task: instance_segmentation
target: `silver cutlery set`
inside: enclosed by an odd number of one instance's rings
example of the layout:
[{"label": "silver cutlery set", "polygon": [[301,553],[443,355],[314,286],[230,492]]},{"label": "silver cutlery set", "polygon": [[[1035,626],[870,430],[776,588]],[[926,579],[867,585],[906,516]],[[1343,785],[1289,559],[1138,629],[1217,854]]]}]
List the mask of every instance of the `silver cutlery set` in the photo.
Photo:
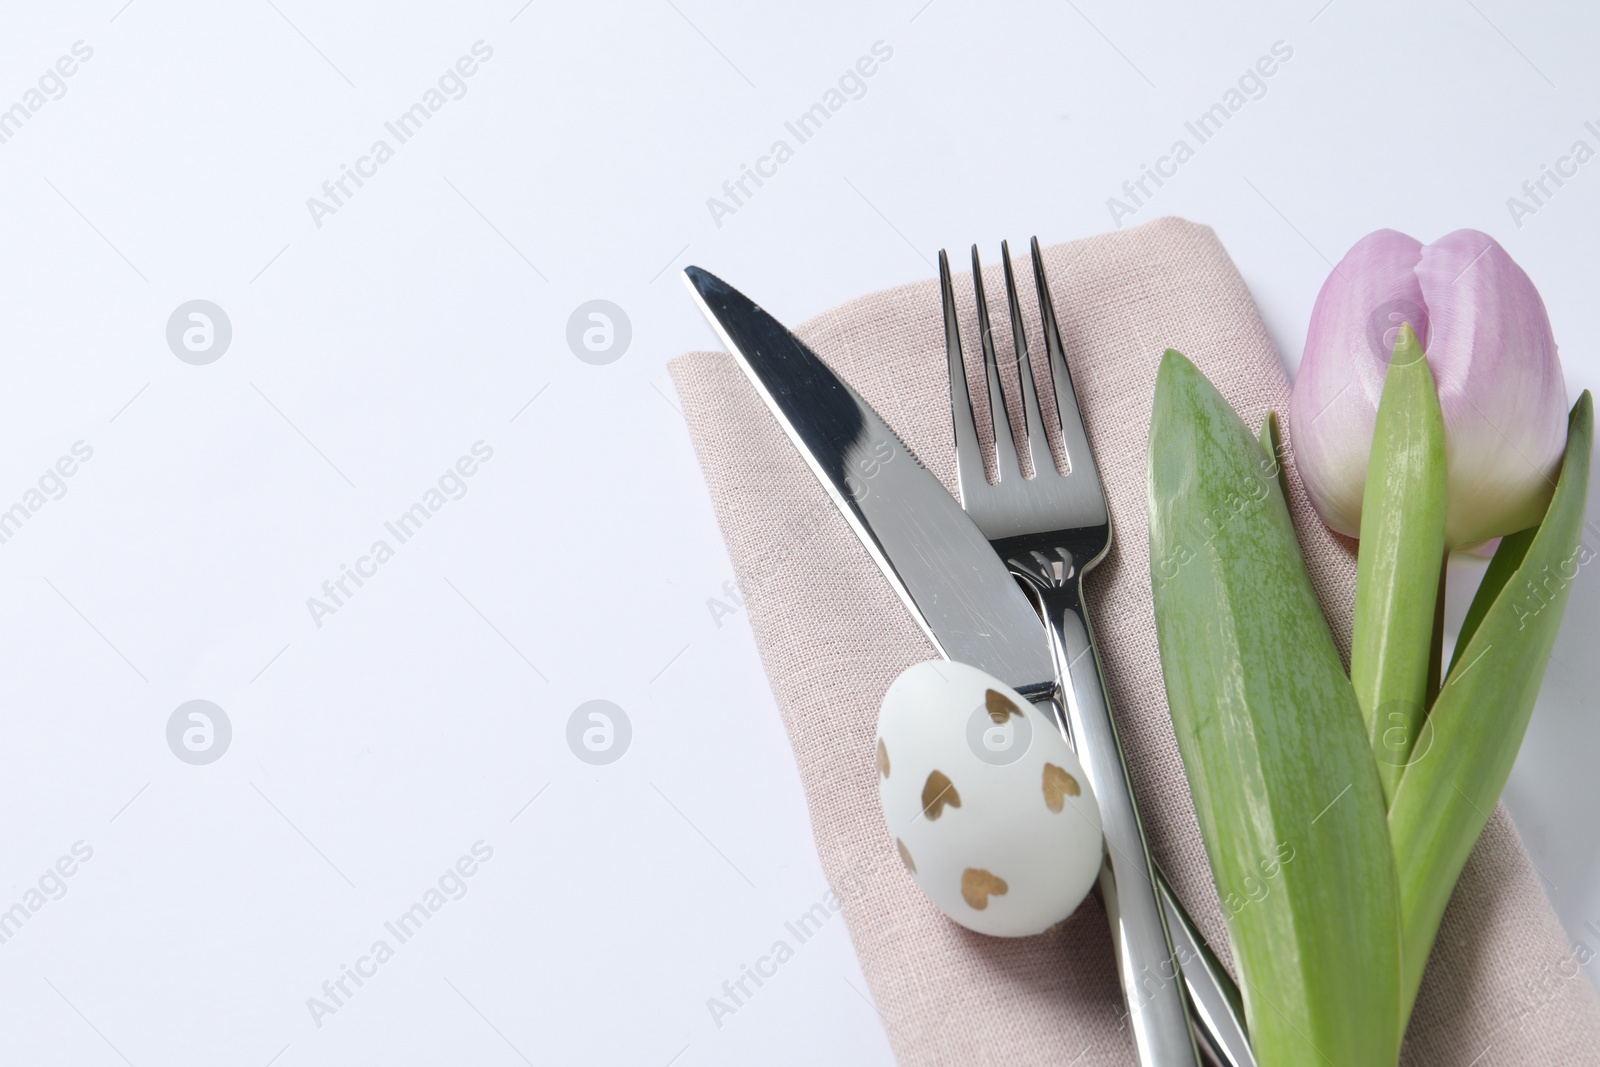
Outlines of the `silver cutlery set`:
[{"label": "silver cutlery set", "polygon": [[[690,292],[910,613],[942,656],[978,667],[1010,685],[1056,722],[1074,748],[1100,806],[1106,848],[1098,886],[1110,927],[1131,1036],[1141,1067],[1195,1065],[1209,1060],[1228,1067],[1254,1067],[1239,993],[1150,857],[1106,692],[1083,594],[1083,577],[1110,549],[1112,532],[1107,505],[1074,390],[1037,239],[1030,252],[1043,334],[1042,347],[1029,344],[1008,248],[1001,255],[1026,436],[1014,438],[993,339],[977,247],[972,249],[972,271],[995,460],[992,482],[985,466],[960,335],[952,280],[945,252],[939,258],[960,501],[955,500],[868,404],[786,328],[738,291],[697,266],[683,271]],[[1032,353],[1042,352],[1042,377],[1050,383],[1063,455],[1052,452]]]}]

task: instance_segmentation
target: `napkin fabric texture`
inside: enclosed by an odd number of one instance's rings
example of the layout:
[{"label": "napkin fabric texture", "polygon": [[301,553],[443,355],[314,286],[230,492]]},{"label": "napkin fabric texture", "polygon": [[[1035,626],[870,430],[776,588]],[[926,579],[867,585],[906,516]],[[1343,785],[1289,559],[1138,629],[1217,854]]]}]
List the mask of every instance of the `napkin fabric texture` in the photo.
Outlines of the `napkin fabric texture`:
[{"label": "napkin fabric texture", "polygon": [[[691,352],[670,366],[770,681],[796,755],[823,869],[836,893],[897,1060],[904,1065],[993,1063],[1103,1065],[1133,1064],[1104,912],[1093,895],[1053,932],[1025,939],[988,939],[949,922],[923,897],[901,865],[879,810],[873,746],[878,705],[891,682],[905,667],[936,655],[730,356]],[[1183,220],[1164,219],[1133,229],[1052,247],[1044,252],[1065,348],[1113,517],[1114,547],[1085,583],[1108,689],[1153,852],[1217,953],[1232,967],[1227,936],[1168,713],[1153,621],[1146,502],[1146,452],[1155,376],[1163,349],[1178,348],[1197,364],[1253,429],[1269,411],[1287,412],[1290,386],[1247,287],[1212,230]],[[1600,1063],[1600,1009],[1585,965],[1600,947],[1569,944],[1510,821],[1497,809],[1466,867],[1444,920],[1407,1036],[1403,1063],[1444,1067]],[[956,482],[940,295],[933,279],[854,300],[801,326],[796,333],[863,395],[954,494]],[[1342,655],[1348,656],[1355,578],[1354,545],[1328,532],[1313,511],[1291,462],[1290,502],[1310,573]],[[980,427],[985,421],[976,311],[969,277],[954,283]],[[1001,365],[1014,370],[1001,270],[985,270]],[[1042,338],[1031,284],[1021,295],[1034,345]]]}]

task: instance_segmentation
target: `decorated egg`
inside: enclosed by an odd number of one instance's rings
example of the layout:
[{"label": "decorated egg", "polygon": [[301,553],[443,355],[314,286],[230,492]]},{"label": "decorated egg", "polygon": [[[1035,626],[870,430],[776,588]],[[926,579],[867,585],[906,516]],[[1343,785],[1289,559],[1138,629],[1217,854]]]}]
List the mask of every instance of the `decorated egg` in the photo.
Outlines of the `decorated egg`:
[{"label": "decorated egg", "polygon": [[896,852],[918,886],[946,916],[969,929],[996,937],[1038,934],[1073,913],[1095,882],[1102,864],[1102,827],[1098,805],[1076,756],[1052,720],[1003,683],[974,666],[936,659],[911,666],[894,681],[884,698],[878,724],[876,759],[882,809]]}]

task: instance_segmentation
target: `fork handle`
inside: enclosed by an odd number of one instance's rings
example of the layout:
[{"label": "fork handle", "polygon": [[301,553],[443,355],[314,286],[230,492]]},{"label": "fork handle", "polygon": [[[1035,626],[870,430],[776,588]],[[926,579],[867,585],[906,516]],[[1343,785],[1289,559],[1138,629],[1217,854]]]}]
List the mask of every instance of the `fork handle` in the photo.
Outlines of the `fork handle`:
[{"label": "fork handle", "polygon": [[1179,963],[1170,936],[1120,742],[1111,715],[1081,593],[1081,577],[1076,574],[1060,584],[1038,590],[1054,656],[1070,734],[1099,805],[1107,848],[1099,883],[1111,929],[1119,977],[1127,1009],[1127,1020],[1141,1067],[1197,1067],[1201,1063],[1191,1030],[1189,1008]]}]

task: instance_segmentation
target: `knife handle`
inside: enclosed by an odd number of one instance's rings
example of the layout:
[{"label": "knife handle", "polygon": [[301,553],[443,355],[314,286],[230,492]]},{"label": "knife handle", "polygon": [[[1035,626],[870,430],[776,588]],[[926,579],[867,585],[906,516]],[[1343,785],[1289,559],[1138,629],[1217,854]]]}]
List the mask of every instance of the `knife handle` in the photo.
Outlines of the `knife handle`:
[{"label": "knife handle", "polygon": [[1176,949],[1181,966],[1197,1040],[1205,1054],[1220,1067],[1258,1067],[1248,1038],[1242,1001],[1236,986],[1181,903],[1158,864],[1154,869],[1165,910],[1169,934]]},{"label": "knife handle", "polygon": [[1082,598],[1080,580],[1076,577],[1038,592],[1048,630],[1070,736],[1100,808],[1106,844],[1105,862],[1100,875],[1101,894],[1111,928],[1119,979],[1127,1008],[1126,1019],[1141,1067],[1197,1067],[1201,1063],[1191,1030],[1189,1006],[1177,954],[1174,950],[1124,758],[1109,706]]}]

